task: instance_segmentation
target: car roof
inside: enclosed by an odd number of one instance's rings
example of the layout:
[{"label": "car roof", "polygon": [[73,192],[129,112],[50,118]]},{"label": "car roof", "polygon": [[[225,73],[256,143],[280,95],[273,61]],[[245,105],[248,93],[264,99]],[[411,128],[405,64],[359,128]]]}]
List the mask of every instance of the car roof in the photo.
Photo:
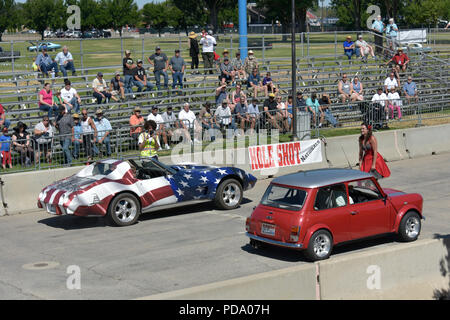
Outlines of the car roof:
[{"label": "car roof", "polygon": [[373,177],[371,174],[362,171],[350,169],[316,169],[318,170],[302,171],[282,176],[274,179],[272,183],[304,188],[315,188],[353,180],[368,178]]}]

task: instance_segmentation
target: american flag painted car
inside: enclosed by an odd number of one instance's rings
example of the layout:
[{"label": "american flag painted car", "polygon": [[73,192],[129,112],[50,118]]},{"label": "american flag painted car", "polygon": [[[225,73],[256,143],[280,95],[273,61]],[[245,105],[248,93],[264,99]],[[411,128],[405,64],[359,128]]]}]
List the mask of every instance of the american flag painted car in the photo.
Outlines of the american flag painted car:
[{"label": "american flag painted car", "polygon": [[238,168],[230,167],[217,167],[189,164],[168,166],[158,161],[151,159],[131,160],[105,160],[96,162],[86,167],[76,174],[45,187],[40,193],[38,199],[38,207],[45,209],[49,213],[56,215],[97,216],[106,216],[113,224],[121,226],[130,225],[136,222],[140,214],[150,211],[157,207],[191,201],[213,200],[220,209],[233,209],[239,206],[243,196],[243,191],[253,188],[257,180],[254,176]]}]

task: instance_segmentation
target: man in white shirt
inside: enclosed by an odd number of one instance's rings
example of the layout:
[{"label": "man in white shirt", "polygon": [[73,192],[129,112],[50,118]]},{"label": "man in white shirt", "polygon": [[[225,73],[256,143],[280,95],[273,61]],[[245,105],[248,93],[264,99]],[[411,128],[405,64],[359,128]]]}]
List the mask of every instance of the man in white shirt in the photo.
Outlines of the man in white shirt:
[{"label": "man in white shirt", "polygon": [[58,64],[62,72],[64,77],[67,77],[67,70],[71,70],[72,72],[72,76],[75,76],[76,74],[72,55],[68,50],[67,46],[63,46],[63,51],[58,53],[55,58],[55,60]]},{"label": "man in white shirt", "polygon": [[[185,137],[186,137],[186,141],[191,141],[191,137],[189,131],[190,129],[194,129],[195,132],[196,126],[195,121],[196,123],[196,117],[194,112],[190,110],[190,104],[186,102],[183,107],[183,108],[179,113],[178,118],[180,122],[181,128],[184,129]],[[197,139],[193,140],[197,143],[201,142]]]},{"label": "man in white shirt", "polygon": [[209,73],[213,75],[214,55],[214,48],[217,44],[216,39],[212,36],[213,34],[212,30],[208,30],[208,34],[203,34],[201,39],[200,41],[200,45],[202,45],[202,57],[204,62],[205,74],[207,73],[207,69],[209,69]]},{"label": "man in white shirt", "polygon": [[61,89],[60,94],[61,92],[61,97],[63,100],[67,110],[67,113],[70,113],[73,108],[76,114],[80,112],[81,100],[81,98],[75,89],[71,87],[71,83],[68,79],[64,82],[65,84],[64,88]]},{"label": "man in white shirt", "polygon": [[395,89],[396,88],[391,88],[391,89],[388,95],[387,95],[389,102],[389,106],[391,117],[391,119],[394,119],[394,107],[397,111],[399,121],[402,117],[401,107],[402,105],[402,101],[398,93]]},{"label": "man in white shirt", "polygon": [[385,92],[387,95],[392,88],[397,89],[399,86],[398,82],[393,72],[391,72],[388,78],[385,79],[384,84]]},{"label": "man in white shirt", "polygon": [[[148,115],[147,120],[148,121],[152,120],[156,122],[158,128],[154,131],[159,140],[160,135],[161,136],[163,137],[164,147],[167,150],[171,149],[170,148],[168,144],[167,133],[165,129],[164,121],[162,117],[158,112],[158,107],[153,105],[151,113]],[[158,151],[162,150],[161,144],[159,142],[160,147]]]},{"label": "man in white shirt", "polygon": [[377,109],[377,104],[379,105],[383,108],[386,115],[387,120],[388,118],[388,99],[387,95],[383,92],[382,88],[378,88],[377,93],[373,96],[371,101],[374,102],[372,109]]},{"label": "man in white shirt", "polygon": [[93,95],[95,99],[96,99],[98,104],[101,104],[103,99],[107,103],[111,97],[111,93],[108,92],[107,89],[108,88],[106,82],[103,78],[103,73],[98,71],[97,76],[94,80],[93,79],[92,86],[94,92]]},{"label": "man in white shirt", "polygon": [[372,46],[371,46],[364,40],[363,39],[362,35],[360,35],[359,34],[358,39],[355,44],[358,49],[359,47],[360,54],[363,60],[367,61],[367,57],[369,54],[373,57],[371,58],[375,58],[374,52]]}]

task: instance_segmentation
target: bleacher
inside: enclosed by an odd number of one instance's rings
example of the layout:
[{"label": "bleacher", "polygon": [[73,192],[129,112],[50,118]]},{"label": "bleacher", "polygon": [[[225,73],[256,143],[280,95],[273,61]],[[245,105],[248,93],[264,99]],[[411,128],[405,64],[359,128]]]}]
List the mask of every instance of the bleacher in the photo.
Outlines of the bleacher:
[{"label": "bleacher", "polygon": [[[162,113],[169,104],[173,107],[175,112],[180,111],[184,102],[189,102],[193,111],[197,113],[206,101],[215,102],[215,90],[219,84],[217,71],[213,74],[204,75],[193,74],[190,68],[186,68],[184,87],[180,96],[161,91],[162,97],[156,91],[140,93],[134,92],[136,99],[128,95],[127,101],[99,105],[93,100],[91,83],[98,72],[102,71],[107,84],[114,77],[114,70],[122,70],[122,65],[109,65],[77,70],[78,75],[68,77],[82,98],[82,107],[87,108],[89,113],[93,116],[96,109],[101,107],[114,128],[128,128],[129,118],[135,106],[140,106],[145,118],[150,112],[153,105],[159,106]],[[350,80],[357,75],[363,84],[365,101],[369,101],[378,87],[382,87],[390,69],[385,65],[385,61],[369,59],[365,64],[359,59],[350,60],[332,55],[301,58],[297,59],[297,90],[302,91],[306,97],[315,92],[319,94],[328,93],[332,101],[331,109],[334,116],[338,118],[341,126],[348,127],[360,125],[363,117],[359,103],[339,103],[337,85],[343,73],[347,74]],[[410,55],[411,61],[407,71],[401,74],[401,87],[409,74],[412,76],[418,87],[420,99],[418,104],[412,103],[403,107],[405,115],[415,115],[418,111],[424,114],[450,110],[449,77],[450,51],[441,51],[434,54],[420,54]],[[50,82],[54,92],[63,88],[63,78],[45,79],[38,77],[36,73],[29,72],[17,73],[11,74],[2,74],[3,79],[0,83],[0,102],[4,107],[12,128],[20,121],[25,122],[30,129],[47,113],[38,108],[38,93],[43,87],[43,82]],[[291,94],[291,59],[268,59],[260,68],[262,78],[268,70],[274,82],[280,90],[281,95],[285,98]],[[126,129],[121,131],[120,139],[129,139]],[[153,72],[148,72],[149,81],[154,83]],[[265,97],[259,96],[260,106]],[[172,81],[169,74],[169,88]]]}]

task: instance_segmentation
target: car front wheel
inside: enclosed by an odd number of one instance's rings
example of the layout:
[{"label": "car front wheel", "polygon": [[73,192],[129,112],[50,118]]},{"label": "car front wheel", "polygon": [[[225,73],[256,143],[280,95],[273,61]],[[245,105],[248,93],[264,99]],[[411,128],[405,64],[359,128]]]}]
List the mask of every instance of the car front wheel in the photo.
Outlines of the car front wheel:
[{"label": "car front wheel", "polygon": [[232,179],[227,179],[220,184],[216,190],[215,203],[220,209],[228,210],[237,208],[241,202],[243,195],[242,187],[238,180]]},{"label": "car front wheel", "polygon": [[421,229],[421,219],[418,213],[411,211],[406,213],[402,219],[399,226],[398,233],[400,241],[408,242],[415,241],[418,237],[420,233]]},{"label": "car front wheel", "polygon": [[108,209],[108,218],[111,223],[117,226],[126,226],[134,224],[137,220],[141,212],[140,204],[137,198],[133,195],[129,193],[122,193],[117,196],[112,200]]},{"label": "car front wheel", "polygon": [[333,247],[333,242],[331,234],[325,230],[317,230],[311,237],[307,248],[305,251],[305,255],[309,261],[315,261],[327,259],[330,255]]}]

